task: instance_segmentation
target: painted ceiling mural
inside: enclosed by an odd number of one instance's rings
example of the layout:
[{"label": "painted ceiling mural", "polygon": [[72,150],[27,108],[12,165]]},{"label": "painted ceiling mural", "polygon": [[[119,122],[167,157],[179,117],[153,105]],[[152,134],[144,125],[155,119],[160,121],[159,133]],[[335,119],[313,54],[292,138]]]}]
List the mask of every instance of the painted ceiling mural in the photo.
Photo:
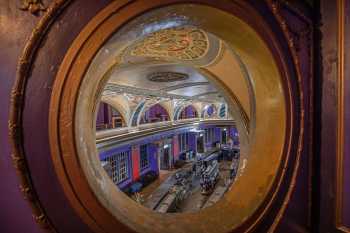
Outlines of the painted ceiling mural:
[{"label": "painted ceiling mural", "polygon": [[152,33],[145,38],[141,41],[137,43],[131,52],[131,55],[135,56],[152,57],[163,57],[167,58],[171,57],[176,58],[182,60],[191,60],[200,58],[206,55],[208,51],[209,46],[209,42],[207,34],[202,30],[196,28],[188,27],[181,28],[171,28],[162,30]]}]

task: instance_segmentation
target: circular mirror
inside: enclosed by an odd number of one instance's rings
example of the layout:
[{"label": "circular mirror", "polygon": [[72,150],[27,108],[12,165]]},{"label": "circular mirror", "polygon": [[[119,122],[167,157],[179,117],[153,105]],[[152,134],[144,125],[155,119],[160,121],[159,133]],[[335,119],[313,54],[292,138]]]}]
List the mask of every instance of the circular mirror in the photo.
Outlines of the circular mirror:
[{"label": "circular mirror", "polygon": [[[199,21],[185,11],[185,8],[197,8],[193,5],[186,5],[155,10],[132,20],[112,36],[100,49],[90,66],[85,79],[99,80],[98,105],[95,109],[96,119],[96,144],[98,156],[102,166],[118,190],[143,206],[159,213],[175,213],[196,212],[213,205],[222,199],[231,188],[237,175],[241,175],[249,159],[249,140],[250,118],[254,122],[255,101],[253,88],[247,70],[239,55],[227,42],[204,28]],[[233,84],[234,89],[227,92],[226,84],[222,84],[219,80],[225,80]],[[239,130],[242,136],[244,156],[240,157]]]},{"label": "circular mirror", "polygon": [[250,228],[266,213],[275,197],[285,174],[288,158],[292,133],[290,112],[292,112],[290,91],[287,83],[288,73],[284,67],[284,61],[277,56],[279,47],[274,44],[268,45],[264,39],[249,25],[240,18],[243,12],[248,13],[249,9],[233,3],[219,9],[212,6],[196,4],[166,4],[135,2],[122,9],[118,3],[113,4],[82,32],[80,39],[76,41],[61,67],[52,100],[51,122],[58,125],[51,141],[60,140],[59,146],[52,143],[57,170],[62,176],[61,180],[72,203],[80,214],[91,227],[109,232],[116,228],[141,232],[209,232],[224,233],[240,227]]}]

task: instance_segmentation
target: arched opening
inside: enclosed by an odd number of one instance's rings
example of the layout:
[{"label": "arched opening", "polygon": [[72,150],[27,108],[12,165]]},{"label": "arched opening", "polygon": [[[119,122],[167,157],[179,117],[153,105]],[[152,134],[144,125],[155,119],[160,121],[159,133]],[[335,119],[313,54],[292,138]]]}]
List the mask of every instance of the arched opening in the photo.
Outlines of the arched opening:
[{"label": "arched opening", "polygon": [[182,109],[182,110],[179,116],[179,119],[183,119],[196,118],[198,117],[198,113],[194,106],[193,105],[189,105]]},{"label": "arched opening", "polygon": [[120,128],[126,126],[126,122],[124,118],[120,112],[115,108],[113,108],[110,104],[103,102],[101,102],[98,109],[97,113],[96,124],[96,131],[108,129]]},{"label": "arched opening", "polygon": [[202,118],[212,118],[217,117],[217,107],[213,104],[207,104],[209,105],[205,105],[202,111]]},{"label": "arched opening", "polygon": [[145,111],[143,113],[140,118],[140,120],[139,124],[143,124],[152,123],[158,122],[169,121],[170,117],[169,118],[169,114],[167,111],[161,104],[158,103],[151,106]]}]

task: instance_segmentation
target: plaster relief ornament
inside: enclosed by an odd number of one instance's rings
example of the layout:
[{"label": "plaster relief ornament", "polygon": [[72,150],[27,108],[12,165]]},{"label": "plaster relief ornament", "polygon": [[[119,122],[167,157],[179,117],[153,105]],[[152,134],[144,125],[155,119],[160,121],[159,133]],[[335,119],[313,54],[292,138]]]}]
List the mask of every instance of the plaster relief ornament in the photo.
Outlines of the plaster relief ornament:
[{"label": "plaster relief ornament", "polygon": [[152,33],[144,39],[136,44],[136,46],[131,50],[131,55],[135,56],[163,58],[174,58],[182,60],[190,60],[202,58],[207,52],[209,47],[209,42],[208,37],[204,31],[196,28],[187,27],[183,28],[173,28],[161,30],[156,32]]},{"label": "plaster relief ornament", "polygon": [[21,4],[20,9],[24,11],[28,11],[33,14],[36,15],[41,11],[45,11],[46,9],[46,8],[42,2],[41,0],[22,0],[22,6]]},{"label": "plaster relief ornament", "polygon": [[174,72],[155,72],[157,73],[153,73],[147,76],[147,79],[153,82],[168,82],[183,81],[189,79],[189,77],[188,75],[184,73]]}]

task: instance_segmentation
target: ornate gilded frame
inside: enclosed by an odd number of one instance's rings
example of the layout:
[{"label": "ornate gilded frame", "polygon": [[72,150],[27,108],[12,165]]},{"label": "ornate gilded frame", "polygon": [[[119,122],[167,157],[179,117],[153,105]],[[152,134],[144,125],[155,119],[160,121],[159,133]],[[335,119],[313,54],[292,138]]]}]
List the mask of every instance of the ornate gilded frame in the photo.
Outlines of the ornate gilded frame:
[{"label": "ornate gilded frame", "polygon": [[23,145],[23,129],[22,122],[23,106],[25,95],[25,87],[30,74],[31,67],[35,59],[35,56],[45,35],[50,28],[52,24],[66,7],[71,3],[71,0],[55,0],[45,11],[45,13],[31,33],[30,37],[26,43],[17,65],[16,78],[11,94],[10,112],[9,123],[8,122],[10,140],[12,144],[12,158],[14,166],[20,179],[20,189],[24,196],[24,199],[28,201],[32,210],[34,220],[44,229],[49,232],[57,232],[46,213],[44,208],[40,202],[37,194],[34,188],[29,168],[26,161],[26,157]]},{"label": "ornate gilded frame", "polygon": [[[57,0],[50,6],[33,33],[25,48],[19,63],[18,67],[16,83],[13,89],[11,100],[11,115],[9,124],[11,140],[13,144],[13,158],[15,165],[19,172],[22,183],[21,189],[26,197],[30,200],[36,220],[44,227],[55,233],[55,230],[46,214],[44,209],[38,200],[31,183],[30,173],[25,161],[25,157],[21,139],[22,128],[21,123],[22,105],[24,96],[26,80],[29,76],[29,71],[33,62],[36,51],[40,44],[41,40],[45,35],[51,24],[64,8],[69,4],[70,0]],[[301,143],[303,139],[303,113],[301,116],[301,127],[298,145],[298,154],[296,163],[294,169],[292,181],[289,191],[283,206],[282,206],[276,219],[270,230],[273,231],[282,217],[295,185],[295,180],[298,168],[298,163],[301,151]],[[285,22],[280,18],[280,26],[284,29],[285,35],[289,41],[289,46],[293,56],[295,68],[297,69],[297,74],[300,91],[302,92],[300,72],[298,69],[298,61],[297,56],[293,53],[294,49],[293,41],[288,34],[288,31],[285,27]],[[278,19],[278,14],[275,3],[270,2],[269,4]],[[97,232],[100,232],[99,227],[92,223],[89,226]],[[122,5],[128,1],[118,1],[118,3],[112,3]],[[88,28],[82,33],[89,33]],[[303,100],[301,97],[300,101],[302,106]],[[120,230],[125,229],[122,225]],[[113,222],[113,219],[107,218],[109,220]],[[191,1],[194,2],[203,2],[201,1]],[[300,112],[304,112],[303,108]],[[249,227],[250,231],[253,228]],[[103,215],[105,213],[99,213]]]}]

